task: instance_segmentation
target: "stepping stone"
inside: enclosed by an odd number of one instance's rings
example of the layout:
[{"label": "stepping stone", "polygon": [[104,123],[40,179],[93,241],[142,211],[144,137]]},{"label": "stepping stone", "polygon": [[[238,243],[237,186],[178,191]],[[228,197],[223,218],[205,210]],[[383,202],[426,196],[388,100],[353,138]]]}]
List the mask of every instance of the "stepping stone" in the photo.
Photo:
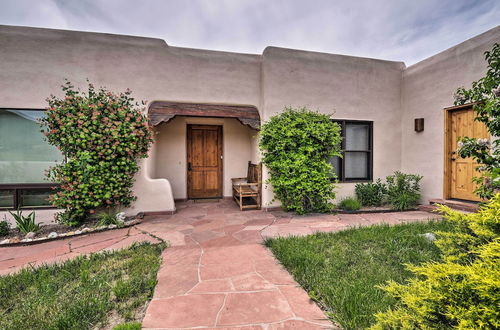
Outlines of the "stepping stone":
[{"label": "stepping stone", "polygon": [[224,302],[225,294],[192,294],[194,295],[181,296],[164,299],[153,299],[149,305],[144,319],[141,325],[145,328],[175,328],[198,327],[211,327],[215,326],[217,316]]},{"label": "stepping stone", "polygon": [[218,324],[224,326],[276,322],[284,320],[294,316],[290,306],[287,301],[277,289],[273,291],[266,291],[250,293],[232,293],[228,294],[225,305],[222,310]]}]

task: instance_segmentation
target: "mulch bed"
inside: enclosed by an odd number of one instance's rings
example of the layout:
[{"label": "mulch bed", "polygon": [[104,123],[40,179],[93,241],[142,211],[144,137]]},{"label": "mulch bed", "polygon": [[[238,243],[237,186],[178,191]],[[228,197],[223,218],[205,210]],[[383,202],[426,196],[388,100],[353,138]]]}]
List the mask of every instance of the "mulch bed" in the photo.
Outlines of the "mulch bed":
[{"label": "mulch bed", "polygon": [[376,213],[397,212],[401,212],[416,211],[419,209],[417,208],[413,208],[405,210],[395,210],[391,208],[388,206],[382,206],[378,207],[362,207],[361,209],[354,211],[349,211],[341,209],[335,209],[334,212],[344,214],[353,214],[372,213]]},{"label": "mulch bed", "polygon": [[[140,214],[134,217],[127,217],[121,226],[114,225],[104,226],[98,226],[98,219],[89,219],[79,226],[72,227],[60,224],[56,224],[42,225],[38,231],[35,234],[34,238],[30,239],[25,238],[26,234],[21,233],[17,228],[11,228],[8,235],[0,236],[0,247],[6,247],[24,245],[31,245],[56,240],[105,231],[129,227],[141,222],[144,217]],[[49,233],[57,233],[56,237],[48,237]]]}]

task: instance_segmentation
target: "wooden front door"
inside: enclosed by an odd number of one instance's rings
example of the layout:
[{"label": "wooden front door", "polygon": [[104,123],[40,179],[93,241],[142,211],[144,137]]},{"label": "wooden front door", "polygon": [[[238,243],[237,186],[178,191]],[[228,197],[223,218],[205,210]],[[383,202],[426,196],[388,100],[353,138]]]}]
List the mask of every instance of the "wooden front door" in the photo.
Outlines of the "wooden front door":
[{"label": "wooden front door", "polygon": [[222,198],[222,126],[204,125],[187,125],[187,193],[189,199],[206,198]]},{"label": "wooden front door", "polygon": [[449,184],[449,197],[459,199],[480,201],[480,198],[473,193],[477,187],[472,181],[473,177],[478,175],[476,169],[479,165],[471,158],[462,158],[456,153],[458,146],[458,139],[462,137],[481,138],[490,138],[485,125],[482,123],[474,120],[475,114],[472,108],[466,109],[451,111],[449,114],[448,142],[448,157],[450,172],[448,176]]}]

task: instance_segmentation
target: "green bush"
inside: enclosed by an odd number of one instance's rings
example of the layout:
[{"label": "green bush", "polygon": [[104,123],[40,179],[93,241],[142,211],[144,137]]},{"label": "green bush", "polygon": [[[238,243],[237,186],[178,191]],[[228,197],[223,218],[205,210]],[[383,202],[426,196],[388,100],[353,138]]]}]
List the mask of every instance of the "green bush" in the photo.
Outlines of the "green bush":
[{"label": "green bush", "polygon": [[355,184],[355,194],[357,198],[363,206],[380,206],[383,204],[387,189],[385,184],[381,182],[378,178],[376,182],[361,183]]},{"label": "green bush", "polygon": [[386,180],[388,200],[394,210],[403,210],[410,209],[416,206],[421,196],[420,191],[420,181],[423,176],[412,174],[407,174],[397,171],[392,175],[387,177]]},{"label": "green bush", "polygon": [[361,208],[361,204],[356,198],[352,197],[346,197],[341,200],[338,205],[339,208],[348,211],[355,211],[360,209]]},{"label": "green bush", "polygon": [[0,222],[0,236],[4,236],[8,235],[10,229],[10,225],[8,221],[4,220],[3,220],[1,221]]},{"label": "green bush", "polygon": [[332,181],[333,170],[328,161],[332,157],[341,155],[340,150],[341,136],[339,124],[333,122],[329,116],[303,108],[299,109],[286,108],[284,112],[272,117],[262,127],[260,134],[260,148],[263,154],[263,162],[269,170],[270,177],[267,183],[272,185],[276,198],[280,200],[284,209],[288,211],[294,211],[300,214],[311,212],[328,212],[334,207],[331,201],[335,198],[334,185]]},{"label": "green bush", "polygon": [[35,219],[36,217],[35,213],[31,212],[28,216],[24,216],[20,210],[17,210],[16,213],[9,212],[14,218],[16,222],[16,227],[20,232],[25,234],[31,232],[35,232],[39,230],[40,229],[40,225],[36,223]]},{"label": "green bush", "polygon": [[481,207],[478,213],[463,214],[443,206],[439,209],[444,213],[447,220],[455,224],[454,229],[450,232],[439,232],[436,243],[443,255],[443,263],[428,263],[418,266],[409,266],[410,270],[417,276],[405,284],[390,282],[384,289],[399,301],[396,307],[385,312],[376,315],[377,323],[373,329],[447,329],[451,328],[466,329],[500,329],[500,192],[489,203]]},{"label": "green bush", "polygon": [[113,330],[140,330],[142,327],[141,323],[137,322],[130,322],[126,323],[120,324],[114,327],[113,326]]},{"label": "green bush", "polygon": [[96,89],[90,83],[86,93],[75,89],[69,81],[61,87],[65,95],[64,99],[51,96],[48,100],[47,116],[41,120],[42,131],[46,136],[49,143],[57,147],[64,154],[65,161],[49,170],[49,178],[53,181],[61,184],[59,191],[51,196],[52,204],[66,211],[58,215],[58,221],[71,225],[76,225],[84,220],[97,209],[127,206],[136,198],[132,194],[133,179],[139,168],[137,160],[147,156],[147,152],[152,142],[152,134],[146,118],[138,108],[139,104],[131,97],[129,90],[118,95],[101,88]]}]

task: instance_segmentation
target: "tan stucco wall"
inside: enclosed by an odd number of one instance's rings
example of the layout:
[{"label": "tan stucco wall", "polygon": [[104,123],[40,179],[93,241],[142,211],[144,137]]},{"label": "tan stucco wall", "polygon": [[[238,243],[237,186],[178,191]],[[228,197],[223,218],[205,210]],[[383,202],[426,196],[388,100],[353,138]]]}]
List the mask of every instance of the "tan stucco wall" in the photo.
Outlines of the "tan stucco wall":
[{"label": "tan stucco wall", "polygon": [[[46,106],[45,98],[52,93],[57,93],[64,78],[69,78],[75,85],[85,87],[86,79],[115,91],[131,89],[137,100],[158,101],[173,101],[256,106],[263,120],[283,110],[285,106],[306,106],[324,113],[334,113],[333,118],[368,120],[374,121],[374,178],[384,177],[399,169],[424,175],[423,188],[425,199],[442,196],[443,125],[442,108],[451,105],[453,92],[460,85],[467,86],[484,73],[483,52],[500,39],[500,28],[496,28],[406,69],[404,63],[270,47],[261,56],[172,47],[158,39],[80,32],[6,26],[0,26],[0,108],[42,108]],[[157,141],[146,159],[141,162],[141,171],[137,174],[134,192],[139,198],[129,212],[175,210],[173,198],[185,198],[185,124],[189,119],[180,117],[158,128]],[[229,180],[232,176],[245,176],[246,162],[250,159],[255,162],[260,159],[255,133],[235,120],[208,119],[224,124],[225,154],[224,195],[230,195]],[[417,134],[413,130],[413,118],[425,117],[425,132]],[[266,187],[263,193],[263,206],[275,205],[271,187]],[[338,197],[353,194],[354,184],[340,184]]]},{"label": "tan stucco wall", "polygon": [[[44,108],[46,104],[45,99],[51,94],[59,91],[64,78],[68,78],[77,86],[85,87],[87,78],[96,85],[103,85],[114,91],[120,91],[131,88],[134,98],[151,102],[157,100],[227,104],[259,106],[260,94],[260,56],[171,47],[162,40],[156,39],[104,34],[8,26],[0,26],[0,107],[29,108]],[[141,171],[137,174],[133,192],[139,197],[129,212],[148,211],[162,211],[175,209],[170,185],[167,179],[152,179],[151,172],[154,167],[154,149],[149,158],[143,161]]]},{"label": "tan stucco wall", "polygon": [[[490,50],[495,42],[500,42],[500,26],[423,61],[409,67],[404,72],[402,94],[403,107],[402,128],[402,170],[406,172],[417,173],[424,176],[422,183],[423,194],[422,202],[427,203],[430,198],[442,198],[443,194],[444,150],[444,113],[443,108],[453,106],[453,94],[460,85],[470,89],[472,82],[484,76],[486,69],[486,63],[484,59],[484,51]],[[425,124],[425,130],[419,134],[414,131],[414,118],[424,118]]]},{"label": "tan stucco wall", "polygon": [[187,124],[219,125],[223,126],[223,192],[224,196],[231,196],[231,178],[240,177],[246,177],[248,164],[252,157],[252,146],[251,139],[258,133],[237,121],[239,120],[227,118],[210,118],[176,117],[168,123],[160,125],[156,130],[156,141],[157,151],[155,163],[154,177],[167,179],[170,183],[172,187],[173,195],[175,199],[183,199],[187,198],[186,157],[186,132]]},{"label": "tan stucco wall", "polygon": [[[401,134],[400,89],[404,63],[329,54],[301,51],[272,47],[267,47],[263,54],[262,73],[262,110],[265,119],[281,111],[286,106],[300,107],[305,106],[323,113],[333,114],[332,118],[367,120],[374,121],[374,169],[374,178],[385,177],[401,167]],[[337,197],[353,195],[354,183],[339,184]],[[273,196],[270,189],[263,191],[263,205],[277,205],[277,202],[271,203]],[[267,171],[264,176],[267,179]]]}]

